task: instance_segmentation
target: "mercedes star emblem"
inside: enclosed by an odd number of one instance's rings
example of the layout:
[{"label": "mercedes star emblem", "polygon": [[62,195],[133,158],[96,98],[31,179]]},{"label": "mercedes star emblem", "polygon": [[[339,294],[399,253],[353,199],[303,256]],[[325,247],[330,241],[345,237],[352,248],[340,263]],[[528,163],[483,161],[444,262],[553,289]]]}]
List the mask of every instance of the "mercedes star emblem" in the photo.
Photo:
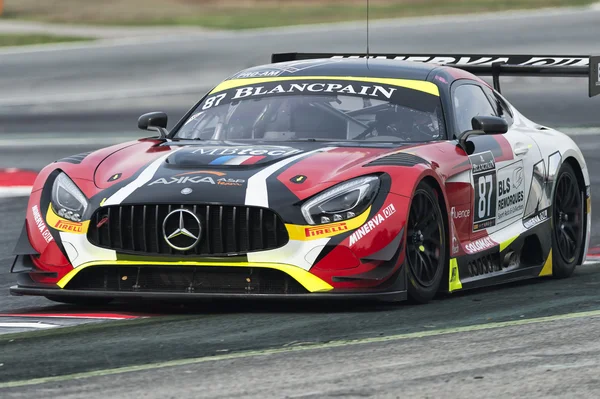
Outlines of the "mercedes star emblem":
[{"label": "mercedes star emblem", "polygon": [[163,221],[163,236],[167,244],[172,248],[177,250],[184,251],[194,248],[200,240],[202,228],[201,223],[197,216],[192,212],[186,209],[176,209],[168,214]]}]

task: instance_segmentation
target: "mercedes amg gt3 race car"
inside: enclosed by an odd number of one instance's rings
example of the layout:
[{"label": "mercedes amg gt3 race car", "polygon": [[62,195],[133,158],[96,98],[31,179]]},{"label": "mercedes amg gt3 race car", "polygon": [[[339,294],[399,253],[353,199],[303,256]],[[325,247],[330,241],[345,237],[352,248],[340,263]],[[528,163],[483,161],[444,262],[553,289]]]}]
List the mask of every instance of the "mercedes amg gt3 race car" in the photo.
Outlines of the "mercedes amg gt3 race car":
[{"label": "mercedes amg gt3 race car", "polygon": [[[166,114],[158,112],[143,115],[138,122],[141,129],[156,131],[159,135],[59,160],[43,169],[35,182],[11,271],[18,277],[12,295],[40,295],[62,302],[135,298],[163,298],[176,299],[210,297],[271,298],[370,298],[426,302],[439,292],[451,292],[540,276],[568,277],[585,259],[590,236],[591,207],[589,174],[583,155],[569,136],[526,119],[500,94],[499,75],[588,76],[590,96],[600,94],[599,57],[551,56],[409,55],[309,54],[274,54],[272,64],[246,69],[220,83],[195,105],[169,133]],[[477,76],[492,75],[494,89]]]}]

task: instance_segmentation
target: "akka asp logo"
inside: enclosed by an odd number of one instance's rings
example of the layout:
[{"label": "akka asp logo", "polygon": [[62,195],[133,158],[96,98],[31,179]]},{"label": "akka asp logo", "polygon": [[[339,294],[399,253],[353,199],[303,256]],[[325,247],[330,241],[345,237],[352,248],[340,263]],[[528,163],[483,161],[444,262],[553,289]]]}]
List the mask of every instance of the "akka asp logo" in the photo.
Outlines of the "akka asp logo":
[{"label": "akka asp logo", "polygon": [[[188,172],[180,174],[167,178],[160,178],[155,180],[148,184],[149,187],[157,184],[163,185],[180,184],[197,184],[204,183],[223,186],[243,186],[247,181],[243,179],[226,178],[226,173],[213,171],[196,171],[194,172]],[[198,174],[202,174],[199,176],[193,176]],[[202,176],[208,174],[212,176]]]}]

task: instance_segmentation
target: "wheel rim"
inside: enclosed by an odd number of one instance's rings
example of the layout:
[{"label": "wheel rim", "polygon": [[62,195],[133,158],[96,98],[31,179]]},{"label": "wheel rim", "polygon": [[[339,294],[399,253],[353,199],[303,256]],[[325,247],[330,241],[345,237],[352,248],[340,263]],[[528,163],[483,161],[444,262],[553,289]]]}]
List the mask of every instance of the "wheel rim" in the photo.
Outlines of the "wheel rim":
[{"label": "wheel rim", "polygon": [[442,265],[442,246],[443,222],[440,217],[435,211],[435,206],[434,201],[424,190],[416,193],[413,199],[409,215],[407,235],[407,259],[409,267],[413,276],[421,286],[428,287],[434,284],[436,276]]},{"label": "wheel rim", "polygon": [[582,227],[582,212],[581,195],[578,185],[572,175],[564,173],[559,179],[556,190],[554,209],[554,228],[556,236],[558,251],[565,262],[570,263],[574,262],[580,244]]}]

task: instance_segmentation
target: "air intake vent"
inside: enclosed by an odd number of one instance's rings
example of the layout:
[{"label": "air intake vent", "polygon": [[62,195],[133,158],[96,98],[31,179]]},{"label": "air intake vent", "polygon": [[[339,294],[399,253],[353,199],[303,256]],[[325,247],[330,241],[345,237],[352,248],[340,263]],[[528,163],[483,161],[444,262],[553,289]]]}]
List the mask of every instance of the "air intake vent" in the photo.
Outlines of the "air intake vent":
[{"label": "air intake vent", "polygon": [[90,152],[83,153],[75,155],[70,156],[59,160],[55,162],[65,162],[75,164],[79,164],[89,155],[94,151],[90,151]]},{"label": "air intake vent", "polygon": [[412,167],[418,164],[429,164],[429,162],[422,158],[415,155],[401,152],[379,158],[364,166],[401,166]]},{"label": "air intake vent", "polygon": [[96,266],[80,271],[67,285],[66,290],[118,291],[123,292],[169,292],[192,293],[271,294],[304,294],[308,291],[294,279],[285,273],[278,270],[246,267],[234,267],[225,265],[217,267],[205,267],[147,266],[129,267],[109,266]]}]

